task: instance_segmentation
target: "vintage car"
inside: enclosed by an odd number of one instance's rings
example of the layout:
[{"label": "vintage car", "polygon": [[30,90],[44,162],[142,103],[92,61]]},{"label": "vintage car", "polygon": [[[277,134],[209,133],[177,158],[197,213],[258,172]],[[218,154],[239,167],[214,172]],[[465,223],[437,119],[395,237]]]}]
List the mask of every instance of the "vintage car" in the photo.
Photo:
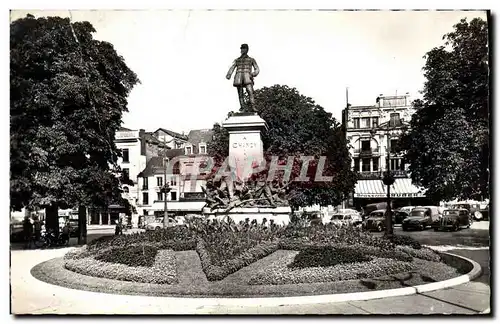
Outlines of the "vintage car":
[{"label": "vintage car", "polygon": [[360,214],[356,213],[335,213],[330,219],[330,223],[338,225],[342,224],[343,225],[352,225],[356,226],[362,223],[362,219]]},{"label": "vintage car", "polygon": [[418,207],[413,209],[410,214],[407,218],[403,220],[402,225],[403,231],[407,231],[410,229],[416,229],[423,230],[432,225],[434,221],[438,220],[440,216],[438,207],[434,206],[426,206],[422,207]]},{"label": "vintage car", "polygon": [[408,214],[415,208],[417,207],[414,206],[405,206],[398,209],[398,211],[400,211],[404,212]]},{"label": "vintage car", "polygon": [[482,219],[485,220],[489,220],[489,204],[487,204],[480,209],[480,213],[481,213],[483,217]]},{"label": "vintage car", "polygon": [[368,217],[367,217],[363,223],[362,228],[369,231],[374,230],[381,232],[386,229],[385,228],[385,223],[386,219],[385,217],[386,213],[386,209],[380,209],[378,210],[372,211]]},{"label": "vintage car", "polygon": [[410,211],[406,210],[402,210],[401,209],[393,211],[392,219],[394,224],[402,224],[403,220],[410,216]]},{"label": "vintage car", "polygon": [[[155,222],[150,223],[145,226],[146,231],[150,231],[159,230],[163,228],[164,226],[163,222],[163,218],[159,218],[154,221]],[[180,226],[179,222],[178,222],[173,218],[169,217],[169,225],[172,226]]]},{"label": "vintage car", "polygon": [[470,227],[473,221],[471,215],[467,209],[447,209],[444,210],[441,218],[433,222],[432,226],[436,232],[437,231],[445,229],[449,229],[454,231],[458,231],[462,226]]},{"label": "vintage car", "polygon": [[460,202],[456,203],[455,203],[448,206],[448,209],[465,209],[469,211],[469,212],[472,216],[474,220],[479,221],[483,219],[483,215],[480,211],[480,204],[471,203]]}]

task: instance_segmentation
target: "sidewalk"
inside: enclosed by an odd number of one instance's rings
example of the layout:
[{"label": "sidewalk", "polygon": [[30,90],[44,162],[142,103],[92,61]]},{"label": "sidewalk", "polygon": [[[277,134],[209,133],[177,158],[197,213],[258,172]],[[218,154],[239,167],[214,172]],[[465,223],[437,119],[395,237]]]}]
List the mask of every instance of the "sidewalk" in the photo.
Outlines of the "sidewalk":
[{"label": "sidewalk", "polygon": [[488,285],[478,282],[471,282],[448,289],[409,296],[395,297],[366,301],[335,303],[296,305],[286,305],[286,297],[279,307],[267,307],[264,299],[255,298],[256,306],[246,307],[224,305],[225,298],[186,298],[152,297],[117,295],[75,290],[47,284],[38,280],[31,276],[30,271],[34,265],[49,259],[63,256],[70,248],[55,250],[41,250],[11,251],[11,289],[12,313],[17,314],[444,314],[477,314],[481,313],[490,307],[490,289]]}]

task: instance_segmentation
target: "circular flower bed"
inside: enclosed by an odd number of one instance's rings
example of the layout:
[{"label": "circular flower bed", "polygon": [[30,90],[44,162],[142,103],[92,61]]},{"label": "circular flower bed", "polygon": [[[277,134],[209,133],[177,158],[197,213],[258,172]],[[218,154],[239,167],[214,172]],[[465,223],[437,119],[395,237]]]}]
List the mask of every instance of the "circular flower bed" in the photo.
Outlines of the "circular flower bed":
[{"label": "circular flower bed", "polygon": [[353,227],[337,227],[333,225],[304,227],[290,225],[286,227],[269,227],[259,224],[243,225],[218,221],[204,222],[195,219],[185,227],[176,227],[150,232],[105,237],[94,241],[79,250],[68,253],[65,257],[65,268],[86,275],[129,281],[164,284],[176,284],[176,251],[196,250],[202,269],[208,281],[219,281],[263,258],[279,250],[288,250],[289,253],[270,264],[264,266],[245,279],[248,285],[275,285],[289,283],[308,283],[329,282],[377,277],[415,271],[426,265],[441,263],[440,255],[431,250],[422,248],[414,239],[403,236],[394,236],[389,239],[377,237]]}]

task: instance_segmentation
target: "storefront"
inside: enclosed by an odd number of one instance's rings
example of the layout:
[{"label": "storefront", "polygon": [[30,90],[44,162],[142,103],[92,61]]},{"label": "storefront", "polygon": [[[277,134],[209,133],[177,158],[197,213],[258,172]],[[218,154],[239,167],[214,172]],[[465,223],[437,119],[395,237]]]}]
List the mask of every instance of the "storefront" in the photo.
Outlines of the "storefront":
[{"label": "storefront", "polygon": [[[391,204],[393,208],[397,208],[405,206],[416,206],[433,205],[432,201],[425,196],[425,190],[412,184],[411,179],[407,178],[396,178],[394,183],[390,189]],[[382,180],[378,179],[379,180],[359,180],[356,184],[353,199],[353,206],[358,210],[367,205],[373,203],[385,202],[387,198],[387,186],[383,184]]]},{"label": "storefront", "polygon": [[[184,216],[187,214],[201,214],[202,210],[205,205],[205,201],[167,201],[167,208],[169,216]],[[153,205],[153,211],[154,215],[164,216],[164,202],[155,202]]]}]

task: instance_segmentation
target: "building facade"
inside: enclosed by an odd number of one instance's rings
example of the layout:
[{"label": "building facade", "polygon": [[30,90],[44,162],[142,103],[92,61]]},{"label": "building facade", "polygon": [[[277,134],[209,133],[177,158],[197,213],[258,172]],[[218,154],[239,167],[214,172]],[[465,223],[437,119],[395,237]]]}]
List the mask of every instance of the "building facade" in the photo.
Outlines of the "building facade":
[{"label": "building facade", "polygon": [[359,172],[359,179],[356,184],[355,189],[349,201],[349,205],[358,209],[370,203],[382,202],[386,200],[387,194],[387,188],[381,180],[384,172],[389,169],[396,179],[391,188],[392,205],[396,208],[407,205],[420,205],[431,204],[426,197],[424,190],[413,185],[408,170],[408,166],[403,163],[402,155],[396,152],[397,145],[404,128],[409,126],[409,122],[414,111],[410,101],[410,96],[407,94],[398,96],[386,96],[380,95],[377,99],[375,105],[367,106],[348,106],[343,113],[346,136],[352,160],[352,168]]},{"label": "building facade", "polygon": [[[132,223],[137,225],[138,217],[138,204],[140,196],[140,185],[138,181],[138,175],[146,166],[151,159],[159,155],[163,145],[153,134],[145,131],[145,129],[135,130],[122,127],[115,133],[115,145],[121,151],[122,155],[118,160],[118,164],[124,177],[130,179],[131,183],[122,185],[122,197],[128,200],[132,208]],[[118,205],[110,205],[107,210],[90,210],[90,224],[108,225],[112,225],[119,219],[120,215],[125,213],[124,206]]]},{"label": "building facade", "polygon": [[172,161],[177,161],[174,165],[171,172],[166,175],[171,191],[166,195],[169,217],[182,216],[188,214],[201,214],[202,210],[205,205],[205,196],[202,189],[206,182],[206,174],[197,174],[192,168],[199,169],[199,164],[203,164],[207,156],[206,151],[208,143],[212,138],[212,130],[193,130],[184,138],[179,139],[176,133],[162,129],[156,132],[160,136],[165,136],[165,142],[176,145],[176,149],[167,149],[163,156],[153,157],[139,174],[138,178],[139,190],[138,211],[141,223],[145,221],[148,222],[155,218],[164,216],[165,195],[159,191],[164,184],[165,166],[163,161],[165,157]]}]

